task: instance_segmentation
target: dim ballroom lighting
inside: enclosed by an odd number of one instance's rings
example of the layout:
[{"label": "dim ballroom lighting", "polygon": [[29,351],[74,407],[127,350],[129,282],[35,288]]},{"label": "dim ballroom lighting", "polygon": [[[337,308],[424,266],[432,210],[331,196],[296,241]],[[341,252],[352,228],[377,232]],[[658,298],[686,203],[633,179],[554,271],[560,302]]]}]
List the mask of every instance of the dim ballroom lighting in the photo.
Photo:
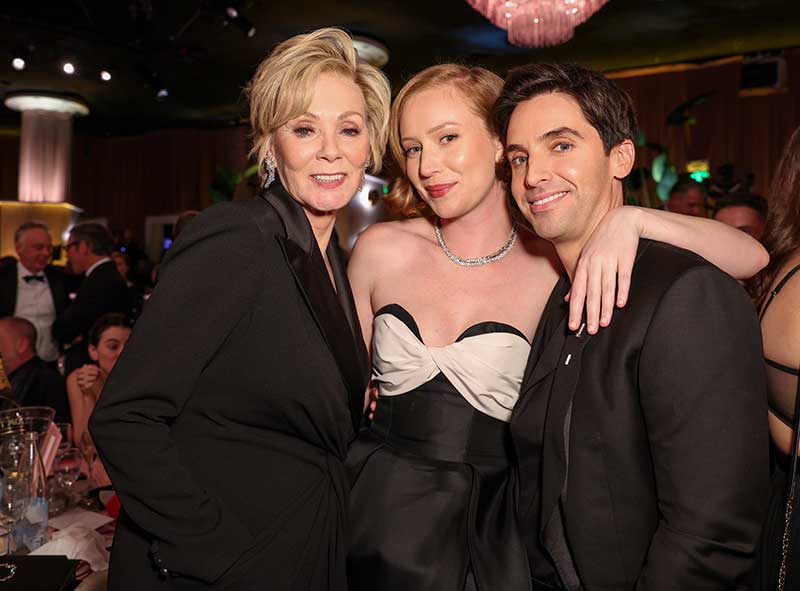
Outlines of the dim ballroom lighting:
[{"label": "dim ballroom lighting", "polygon": [[8,108],[21,112],[32,110],[58,112],[76,116],[84,116],[89,114],[89,108],[82,100],[77,97],[71,96],[60,96],[53,94],[41,94],[26,92],[20,92],[18,93],[13,93],[7,96],[4,103]]}]

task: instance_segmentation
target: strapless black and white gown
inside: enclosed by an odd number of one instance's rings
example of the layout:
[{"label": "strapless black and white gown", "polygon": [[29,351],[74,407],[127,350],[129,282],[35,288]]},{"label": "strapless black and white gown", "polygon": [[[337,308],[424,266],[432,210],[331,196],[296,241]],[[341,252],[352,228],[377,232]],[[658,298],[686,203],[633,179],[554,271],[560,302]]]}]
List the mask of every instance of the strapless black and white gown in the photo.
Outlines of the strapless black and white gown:
[{"label": "strapless black and white gown", "polygon": [[515,518],[516,471],[508,422],[517,398],[531,346],[523,334],[510,325],[484,321],[465,330],[454,343],[443,347],[426,347],[412,315],[396,303],[380,309],[374,318],[373,343],[373,376],[381,392],[373,422],[353,444],[347,461],[351,480],[351,541],[348,563],[349,591],[459,591],[476,588],[481,591],[526,591],[531,588],[528,563]]}]

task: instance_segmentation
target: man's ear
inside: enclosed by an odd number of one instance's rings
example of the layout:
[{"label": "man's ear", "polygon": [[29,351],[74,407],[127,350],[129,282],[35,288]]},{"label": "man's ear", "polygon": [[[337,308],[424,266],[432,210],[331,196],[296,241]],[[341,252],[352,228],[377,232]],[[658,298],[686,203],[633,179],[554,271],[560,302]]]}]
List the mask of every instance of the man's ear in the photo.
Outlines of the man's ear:
[{"label": "man's ear", "polygon": [[35,343],[33,343],[26,337],[19,337],[16,342],[16,351],[18,355],[22,355],[29,351],[29,350],[34,351],[35,349]]},{"label": "man's ear", "polygon": [[613,177],[621,180],[628,176],[632,169],[635,161],[635,147],[633,143],[630,139],[625,139],[620,143],[613,147],[610,154]]}]

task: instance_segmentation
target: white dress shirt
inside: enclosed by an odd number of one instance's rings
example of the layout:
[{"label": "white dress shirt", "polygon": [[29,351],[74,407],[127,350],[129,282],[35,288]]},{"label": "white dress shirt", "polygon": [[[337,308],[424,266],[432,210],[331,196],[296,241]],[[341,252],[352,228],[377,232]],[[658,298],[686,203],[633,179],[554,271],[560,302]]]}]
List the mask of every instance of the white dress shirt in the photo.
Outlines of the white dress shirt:
[{"label": "white dress shirt", "polygon": [[[56,361],[58,354],[58,347],[51,333],[51,328],[56,316],[55,304],[45,273],[34,274],[18,262],[17,267],[17,294],[14,315],[28,320],[37,328],[37,334],[36,351],[39,357],[45,361],[49,362]],[[38,275],[44,278],[44,281],[30,281],[26,282],[23,278],[30,275]]]},{"label": "white dress shirt", "polygon": [[109,257],[105,257],[99,260],[88,268],[85,273],[85,277],[89,277],[92,272],[99,266],[104,263],[113,260]]}]

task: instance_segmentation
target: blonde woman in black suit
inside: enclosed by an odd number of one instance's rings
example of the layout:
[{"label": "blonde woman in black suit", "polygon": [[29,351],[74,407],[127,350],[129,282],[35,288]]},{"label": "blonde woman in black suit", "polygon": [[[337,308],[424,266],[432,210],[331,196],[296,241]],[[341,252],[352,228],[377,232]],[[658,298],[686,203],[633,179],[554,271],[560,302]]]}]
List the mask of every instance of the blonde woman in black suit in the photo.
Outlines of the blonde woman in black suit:
[{"label": "blonde woman in black suit", "polygon": [[255,147],[268,188],[254,200],[217,205],[193,219],[170,250],[154,292],[103,392],[89,427],[124,507],[112,553],[109,584],[111,590],[200,589],[346,591],[345,563],[348,487],[342,463],[361,416],[369,365],[334,228],[336,213],[356,195],[366,170],[379,168],[386,140],[390,86],[381,72],[359,61],[350,37],[339,29],[323,29],[284,41],[259,67],[248,88]]}]

